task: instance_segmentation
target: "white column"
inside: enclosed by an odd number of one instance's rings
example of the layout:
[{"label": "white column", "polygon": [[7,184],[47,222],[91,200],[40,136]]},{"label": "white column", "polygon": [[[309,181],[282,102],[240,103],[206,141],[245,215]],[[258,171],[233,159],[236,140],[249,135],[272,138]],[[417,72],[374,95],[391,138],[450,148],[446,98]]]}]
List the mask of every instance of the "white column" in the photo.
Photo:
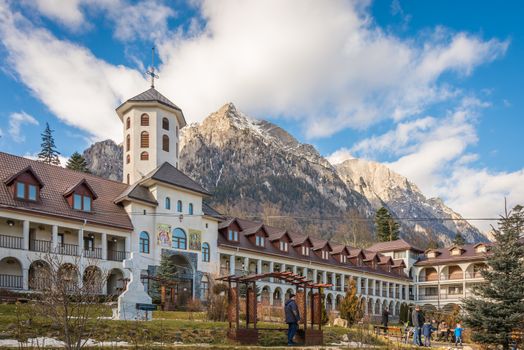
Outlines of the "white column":
[{"label": "white column", "polygon": [[307,279],[308,273],[308,269],[304,267],[303,270],[303,276],[306,277],[306,281]]},{"label": "white column", "polygon": [[256,273],[259,274],[263,273],[262,272],[262,261],[260,258],[257,262],[257,269]]},{"label": "white column", "polygon": [[343,274],[341,274],[341,291],[344,292],[345,292],[345,275]]},{"label": "white column", "polygon": [[29,238],[30,223],[28,220],[24,220],[23,223],[23,244],[22,248],[25,250],[29,250],[29,242],[30,236]]},{"label": "white column", "polygon": [[249,259],[248,257],[244,257],[243,266],[243,270],[247,273],[245,274],[249,274]]},{"label": "white column", "polygon": [[297,267],[295,264],[292,268],[293,275],[294,274],[298,273],[297,272]]},{"label": "white column", "polygon": [[280,272],[286,272],[286,264],[281,264],[281,268]]},{"label": "white column", "polygon": [[102,252],[102,258],[103,260],[107,260],[107,233],[103,233],[101,234]]},{"label": "white column", "polygon": [[390,285],[390,287],[392,290],[392,296],[394,299],[398,299],[396,297],[396,283],[395,285],[394,283]]},{"label": "white column", "polygon": [[230,265],[229,267],[230,271],[230,275],[235,275],[235,265],[236,257],[234,255],[230,255],[229,260],[230,258]]},{"label": "white column", "polygon": [[51,245],[53,252],[55,252],[58,245],[58,227],[57,225],[53,225],[52,228],[52,238]]},{"label": "white column", "polygon": [[78,252],[77,252],[79,256],[83,256],[84,250],[84,246],[83,248],[84,242],[84,231],[83,229],[79,229],[78,234]]},{"label": "white column", "polygon": [[324,270],[322,273],[322,283],[327,283],[327,271]]},{"label": "white column", "polygon": [[130,236],[126,236],[125,239],[125,251],[126,253],[130,253],[131,251],[131,238]]},{"label": "white column", "polygon": [[379,294],[381,298],[383,294],[383,285],[382,281],[379,281]]},{"label": "white column", "polygon": [[272,306],[273,306],[273,292],[274,292],[270,287],[269,294],[269,305]]},{"label": "white column", "polygon": [[333,271],[331,274],[331,278],[333,286],[331,288],[332,290],[336,290],[336,275]]},{"label": "white column", "polygon": [[318,282],[317,273],[318,273],[316,269],[313,269],[313,282],[316,283]]},{"label": "white column", "polygon": [[364,294],[362,292],[361,286],[362,282],[362,277],[357,277],[356,282],[357,293],[360,295]]},{"label": "white column", "polygon": [[22,269],[23,287],[24,290],[28,290],[29,288],[28,283],[29,285],[29,270],[24,268],[25,269]]}]

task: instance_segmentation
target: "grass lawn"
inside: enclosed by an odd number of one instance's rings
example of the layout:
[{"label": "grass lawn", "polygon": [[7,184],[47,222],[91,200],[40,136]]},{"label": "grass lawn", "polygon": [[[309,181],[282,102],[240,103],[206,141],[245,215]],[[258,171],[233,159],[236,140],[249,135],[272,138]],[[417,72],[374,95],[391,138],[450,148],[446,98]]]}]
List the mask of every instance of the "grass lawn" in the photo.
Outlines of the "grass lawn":
[{"label": "grass lawn", "polygon": [[[135,346],[151,348],[154,343],[163,344],[171,344],[178,342],[185,344],[208,344],[224,349],[232,349],[236,346],[226,337],[228,326],[228,322],[214,322],[205,320],[205,313],[171,312],[156,311],[152,321],[126,321],[106,320],[92,321],[96,327],[90,338],[95,340],[108,342],[125,341]],[[63,339],[62,332],[58,327],[52,325],[49,319],[31,317],[31,305],[27,304],[20,305],[0,304],[0,339],[16,339],[18,334],[22,333],[21,338],[31,338],[43,336],[59,339]],[[325,344],[340,342],[346,333],[351,340],[371,345],[385,345],[384,341],[372,335],[364,334],[355,329],[347,329],[336,327],[324,327],[324,334]],[[267,331],[261,331],[259,342],[261,346],[286,346],[286,332]],[[265,323],[259,323],[259,327],[270,328],[284,328],[285,324]],[[111,316],[111,311],[109,307],[97,313],[101,316]],[[184,349],[191,349],[189,346]]]}]

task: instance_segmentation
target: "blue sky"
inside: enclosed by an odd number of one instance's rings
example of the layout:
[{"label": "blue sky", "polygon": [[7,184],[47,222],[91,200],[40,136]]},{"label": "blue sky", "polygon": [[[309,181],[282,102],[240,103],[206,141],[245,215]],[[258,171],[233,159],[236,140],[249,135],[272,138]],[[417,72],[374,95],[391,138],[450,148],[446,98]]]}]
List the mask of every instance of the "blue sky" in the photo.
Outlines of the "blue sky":
[{"label": "blue sky", "polygon": [[403,1],[254,1],[72,0],[61,3],[51,0],[19,1],[0,0],[0,89],[0,151],[30,156],[38,152],[41,132],[47,121],[55,131],[57,146],[64,156],[84,149],[94,141],[110,138],[121,142],[120,122],[113,110],[120,102],[149,88],[144,73],[150,63],[150,47],[156,45],[158,52],[159,90],[183,108],[189,122],[197,122],[230,100],[238,109],[255,118],[269,119],[289,131],[300,140],[314,145],[334,163],[353,157],[364,158],[386,163],[394,170],[414,181],[428,196],[440,196],[454,209],[468,217],[494,216],[501,212],[504,196],[512,204],[524,202],[524,157],[518,147],[524,127],[522,98],[524,91],[524,28],[520,23],[524,5],[518,1]]}]

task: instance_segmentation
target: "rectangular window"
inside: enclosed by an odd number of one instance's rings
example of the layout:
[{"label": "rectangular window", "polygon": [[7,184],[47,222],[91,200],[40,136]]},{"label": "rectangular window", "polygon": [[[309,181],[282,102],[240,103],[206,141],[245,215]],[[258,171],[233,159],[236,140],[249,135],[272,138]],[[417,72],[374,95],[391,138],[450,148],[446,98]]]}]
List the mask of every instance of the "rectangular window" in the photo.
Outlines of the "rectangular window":
[{"label": "rectangular window", "polygon": [[229,230],[228,235],[228,240],[233,241],[238,241],[238,233],[237,231]]},{"label": "rectangular window", "polygon": [[280,250],[286,252],[288,251],[288,243],[286,242],[282,242],[281,240],[280,245]]},{"label": "rectangular window", "polygon": [[77,210],[81,210],[82,208],[82,196],[78,194],[74,194],[73,197],[73,208]]},{"label": "rectangular window", "polygon": [[64,235],[61,233],[59,233],[58,236],[58,244],[59,246],[63,246],[64,244]]},{"label": "rectangular window", "polygon": [[83,196],[83,210],[86,211],[91,211],[91,198],[87,196]]},{"label": "rectangular window", "polygon": [[309,256],[310,255],[309,248],[310,247],[302,246],[302,255],[307,256]]},{"label": "rectangular window", "polygon": [[34,185],[29,185],[28,198],[28,199],[32,201],[36,201],[37,199],[37,187]]},{"label": "rectangular window", "polygon": [[324,251],[323,249],[322,253],[322,257],[324,260],[328,260],[329,258],[329,253],[328,251]]},{"label": "rectangular window", "polygon": [[25,199],[25,184],[21,182],[17,182],[16,187],[16,197],[21,199]]},{"label": "rectangular window", "polygon": [[84,250],[94,251],[94,238],[92,237],[84,237]]},{"label": "rectangular window", "polygon": [[341,261],[342,263],[346,263],[347,261],[347,256],[343,255],[341,255]]},{"label": "rectangular window", "polygon": [[404,251],[396,251],[398,252],[394,252],[394,259],[402,259],[406,257],[406,252]]},{"label": "rectangular window", "polygon": [[265,243],[265,241],[264,237],[258,236],[256,236],[256,244],[257,246],[264,247]]}]

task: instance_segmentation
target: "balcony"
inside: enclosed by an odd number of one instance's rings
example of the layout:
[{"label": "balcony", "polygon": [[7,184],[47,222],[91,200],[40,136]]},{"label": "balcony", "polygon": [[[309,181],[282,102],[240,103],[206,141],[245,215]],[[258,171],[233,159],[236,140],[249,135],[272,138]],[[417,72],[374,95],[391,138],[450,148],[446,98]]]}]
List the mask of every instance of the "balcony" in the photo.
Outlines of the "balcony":
[{"label": "balcony", "polygon": [[91,249],[85,249],[84,252],[84,257],[92,259],[102,259],[102,248],[93,248]]},{"label": "balcony", "polygon": [[38,252],[46,253],[51,251],[51,241],[39,240],[30,240],[29,245],[29,250],[33,251]]},{"label": "balcony", "polygon": [[23,249],[23,238],[21,237],[4,235],[0,235],[0,247],[6,248],[19,249]]},{"label": "balcony", "polygon": [[66,255],[77,256],[78,254],[78,246],[73,244],[59,244],[56,249],[56,252],[59,254]]},{"label": "balcony", "polygon": [[421,300],[455,300],[463,298],[463,293],[455,293],[451,294],[441,294],[439,299],[438,294],[419,295],[418,299]]},{"label": "balcony", "polygon": [[126,251],[110,250],[106,253],[108,254],[107,260],[116,261],[122,261],[127,258],[127,253]]}]

